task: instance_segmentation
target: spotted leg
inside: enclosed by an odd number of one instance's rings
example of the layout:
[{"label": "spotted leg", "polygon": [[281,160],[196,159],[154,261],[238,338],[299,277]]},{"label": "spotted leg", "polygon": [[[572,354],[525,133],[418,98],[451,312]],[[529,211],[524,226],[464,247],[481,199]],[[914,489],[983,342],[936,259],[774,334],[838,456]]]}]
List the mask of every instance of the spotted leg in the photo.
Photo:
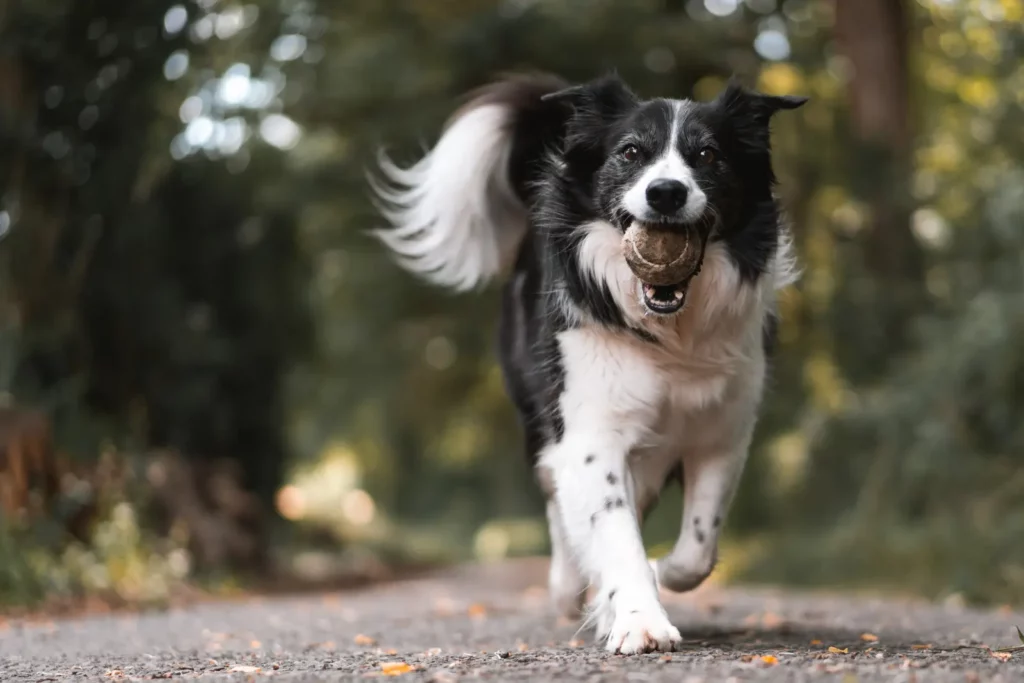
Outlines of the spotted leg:
[{"label": "spotted leg", "polygon": [[636,514],[632,484],[627,467],[627,456],[643,438],[646,428],[653,422],[662,386],[658,373],[627,347],[619,348],[598,331],[572,330],[559,335],[566,384],[559,401],[564,427],[562,438],[543,452],[540,463],[550,471],[554,486],[554,498],[568,541],[585,576],[597,587],[593,611],[607,650],[624,654],[674,649],[681,639],[659,601],[653,572],[647,561]]}]

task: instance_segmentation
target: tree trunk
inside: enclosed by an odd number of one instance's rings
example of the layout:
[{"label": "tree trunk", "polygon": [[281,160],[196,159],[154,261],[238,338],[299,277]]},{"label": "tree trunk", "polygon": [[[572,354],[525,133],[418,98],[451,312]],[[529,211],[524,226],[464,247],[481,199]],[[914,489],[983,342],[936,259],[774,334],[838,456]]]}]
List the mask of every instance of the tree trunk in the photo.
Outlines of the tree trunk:
[{"label": "tree trunk", "polygon": [[908,56],[909,20],[903,0],[835,0],[835,35],[838,47],[852,68],[848,91],[851,132],[855,141],[849,161],[850,186],[856,197],[868,207],[870,214],[862,246],[865,273],[871,280],[872,296],[865,302],[879,326],[878,333],[884,337],[883,353],[889,357],[906,342],[907,323],[922,304],[924,266],[922,250],[911,232],[910,217],[912,206],[909,184],[911,167],[912,137]]}]

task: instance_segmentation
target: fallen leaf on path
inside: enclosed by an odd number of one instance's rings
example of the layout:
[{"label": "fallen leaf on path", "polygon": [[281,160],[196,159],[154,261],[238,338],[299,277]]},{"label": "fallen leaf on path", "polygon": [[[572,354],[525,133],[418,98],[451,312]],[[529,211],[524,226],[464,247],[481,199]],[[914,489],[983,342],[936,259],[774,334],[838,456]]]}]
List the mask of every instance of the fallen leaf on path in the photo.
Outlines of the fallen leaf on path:
[{"label": "fallen leaf on path", "polygon": [[933,645],[929,644],[912,644],[910,649],[917,650],[924,650],[931,649]]},{"label": "fallen leaf on path", "polygon": [[672,661],[672,656],[668,654],[664,655],[660,658],[661,663],[662,662],[667,663]]},{"label": "fallen leaf on path", "polygon": [[393,676],[402,675],[413,671],[414,667],[404,662],[386,662],[381,664],[381,669],[385,676]]},{"label": "fallen leaf on path", "polygon": [[769,666],[773,666],[778,664],[778,660],[775,656],[771,655],[765,655],[760,658],[762,662]]},{"label": "fallen leaf on path", "polygon": [[261,644],[260,641],[256,640],[252,640],[250,643],[250,647],[253,649],[257,649],[261,648]]},{"label": "fallen leaf on path", "polygon": [[125,677],[125,674],[120,670],[112,670],[105,673],[105,677],[113,679],[121,679]]},{"label": "fallen leaf on path", "polygon": [[995,658],[1003,662],[1008,661],[1012,656],[1012,652],[1003,652],[993,651],[989,653]]},{"label": "fallen leaf on path", "polygon": [[833,646],[829,646],[827,651],[833,654],[849,654],[849,649],[847,648],[840,649],[840,648]]},{"label": "fallen leaf on path", "polygon": [[486,616],[487,610],[485,606],[479,603],[475,603],[470,605],[467,611],[469,616],[475,618],[482,618]]},{"label": "fallen leaf on path", "polygon": [[823,644],[823,642],[819,639],[814,639],[810,641],[810,645],[815,646],[819,646]]},{"label": "fallen leaf on path", "polygon": [[785,623],[785,619],[779,615],[768,611],[762,618],[761,622],[763,627],[770,629],[774,629],[780,627]]},{"label": "fallen leaf on path", "polygon": [[867,642],[877,642],[879,639],[877,635],[870,633],[866,632],[860,635],[860,640]]},{"label": "fallen leaf on path", "polygon": [[569,641],[568,646],[574,648],[581,647],[585,644],[582,640],[576,639],[574,639]]},{"label": "fallen leaf on path", "polygon": [[527,644],[522,642],[520,642],[517,646],[518,651],[521,652],[525,652],[529,649]]},{"label": "fallen leaf on path", "polygon": [[261,671],[259,667],[247,665],[237,665],[231,667],[228,671],[231,673],[257,673]]},{"label": "fallen leaf on path", "polygon": [[354,639],[355,644],[363,646],[370,646],[375,645],[377,641],[373,638],[362,634],[357,634]]}]

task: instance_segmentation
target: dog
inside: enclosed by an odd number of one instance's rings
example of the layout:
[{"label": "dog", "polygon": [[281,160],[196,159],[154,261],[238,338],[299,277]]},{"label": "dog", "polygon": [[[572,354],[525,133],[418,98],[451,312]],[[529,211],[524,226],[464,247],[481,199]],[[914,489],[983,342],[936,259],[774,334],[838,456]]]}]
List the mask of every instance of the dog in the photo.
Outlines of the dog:
[{"label": "dog", "polygon": [[[410,167],[399,166],[382,150],[370,182],[375,203],[389,226],[373,231],[400,265],[429,283],[464,292],[504,276],[499,334],[500,361],[507,391],[518,411],[529,458],[545,495],[551,543],[550,590],[556,608],[568,617],[586,615],[607,651],[624,654],[674,650],[682,640],[659,600],[659,588],[684,592],[699,586],[715,567],[719,536],[746,460],[760,405],[777,323],[777,292],[798,279],[791,240],[774,192],[769,125],[775,113],[803,106],[805,97],[765,95],[730,80],[714,100],[642,99],[615,73],[573,85],[552,74],[508,74],[470,93],[450,117],[434,147]],[[675,281],[644,282],[628,261],[629,235],[657,234],[683,239],[693,262]],[[641,538],[642,521],[668,483],[680,481],[685,498],[680,537],[666,557],[649,561]],[[585,592],[594,587],[590,610],[584,610]]]}]

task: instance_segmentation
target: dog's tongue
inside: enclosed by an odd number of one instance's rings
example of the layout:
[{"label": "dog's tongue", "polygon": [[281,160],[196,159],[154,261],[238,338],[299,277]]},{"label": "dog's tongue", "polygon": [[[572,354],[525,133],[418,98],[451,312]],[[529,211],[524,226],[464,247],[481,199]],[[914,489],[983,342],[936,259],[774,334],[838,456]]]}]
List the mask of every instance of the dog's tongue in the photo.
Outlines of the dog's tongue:
[{"label": "dog's tongue", "polygon": [[689,280],[699,269],[703,249],[702,241],[696,230],[691,228],[680,228],[672,229],[655,225],[646,225],[635,222],[626,232],[623,238],[623,245],[626,261],[633,273],[645,284],[656,286],[666,286],[675,285]]}]

